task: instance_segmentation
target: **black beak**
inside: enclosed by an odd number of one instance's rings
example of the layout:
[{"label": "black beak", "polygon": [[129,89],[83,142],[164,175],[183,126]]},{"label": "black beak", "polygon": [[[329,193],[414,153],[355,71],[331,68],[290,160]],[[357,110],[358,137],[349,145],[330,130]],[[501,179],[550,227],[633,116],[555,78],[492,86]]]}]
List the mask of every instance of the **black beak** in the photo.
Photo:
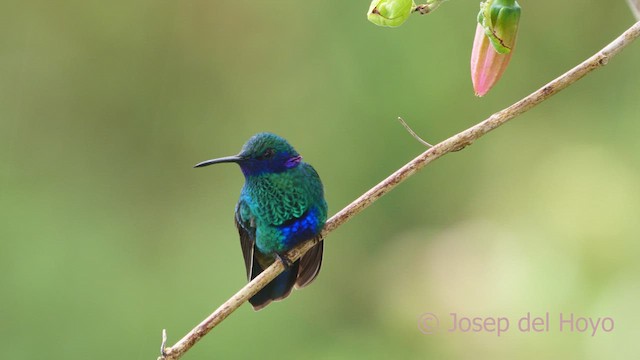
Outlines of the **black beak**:
[{"label": "black beak", "polygon": [[244,158],[236,155],[237,156],[231,156],[214,159],[204,161],[199,163],[194,166],[194,168],[197,168],[220,163],[237,163],[243,160],[244,160]]}]

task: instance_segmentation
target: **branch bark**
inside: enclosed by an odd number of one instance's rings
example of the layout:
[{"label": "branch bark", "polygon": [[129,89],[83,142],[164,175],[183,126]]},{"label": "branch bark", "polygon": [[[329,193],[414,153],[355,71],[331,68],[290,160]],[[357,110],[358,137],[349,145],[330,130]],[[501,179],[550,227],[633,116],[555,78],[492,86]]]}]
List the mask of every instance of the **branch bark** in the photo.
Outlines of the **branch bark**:
[{"label": "branch bark", "polygon": [[[616,39],[594,55],[575,67],[514,104],[492,115],[485,120],[433,146],[415,158],[358,198],[328,220],[322,232],[321,237],[304,242],[287,253],[288,258],[294,262],[324,237],[370,205],[379,198],[428,164],[448,153],[464,149],[479,138],[556,94],[594,70],[607,64],[610,59],[640,36],[640,22],[637,22]],[[173,360],[178,359],[206,334],[283,271],[283,264],[277,261],[257,277],[247,284],[175,344],[170,347],[165,347],[165,340],[162,345],[160,360]]]}]

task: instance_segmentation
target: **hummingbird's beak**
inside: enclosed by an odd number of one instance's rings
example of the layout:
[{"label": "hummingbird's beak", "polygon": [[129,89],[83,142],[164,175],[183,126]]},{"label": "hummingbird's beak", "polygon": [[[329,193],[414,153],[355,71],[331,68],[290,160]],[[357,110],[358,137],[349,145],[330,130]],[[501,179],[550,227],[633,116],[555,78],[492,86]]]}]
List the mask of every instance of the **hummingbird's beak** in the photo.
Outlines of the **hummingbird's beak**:
[{"label": "hummingbird's beak", "polygon": [[204,161],[199,163],[194,166],[194,168],[197,168],[220,163],[231,163],[229,162],[237,163],[243,160],[244,160],[244,158],[240,156],[236,155],[235,156],[231,156],[214,159]]}]

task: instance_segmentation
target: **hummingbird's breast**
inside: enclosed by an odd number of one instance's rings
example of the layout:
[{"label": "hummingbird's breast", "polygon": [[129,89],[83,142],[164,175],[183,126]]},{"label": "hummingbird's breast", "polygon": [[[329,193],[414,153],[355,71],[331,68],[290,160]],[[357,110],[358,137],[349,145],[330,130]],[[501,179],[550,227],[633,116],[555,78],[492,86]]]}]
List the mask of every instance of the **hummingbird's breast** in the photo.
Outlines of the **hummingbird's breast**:
[{"label": "hummingbird's breast", "polygon": [[262,174],[246,181],[241,197],[248,205],[255,221],[256,231],[256,245],[260,252],[268,254],[276,252],[280,253],[290,249],[302,241],[318,235],[325,223],[327,214],[327,206],[323,196],[322,185],[318,176],[311,166],[303,163],[295,168],[281,173]]}]

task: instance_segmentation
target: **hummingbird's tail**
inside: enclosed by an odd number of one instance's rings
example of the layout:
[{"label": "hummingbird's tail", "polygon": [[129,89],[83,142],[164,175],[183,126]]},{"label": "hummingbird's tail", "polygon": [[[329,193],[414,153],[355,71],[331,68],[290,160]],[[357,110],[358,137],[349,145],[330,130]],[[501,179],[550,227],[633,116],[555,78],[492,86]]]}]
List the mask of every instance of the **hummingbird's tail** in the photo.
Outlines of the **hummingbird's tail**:
[{"label": "hummingbird's tail", "polygon": [[[285,299],[289,295],[296,281],[299,267],[299,260],[291,265],[288,269],[286,269],[272,281],[252,297],[249,300],[255,311],[257,311],[265,307],[273,301]],[[260,273],[264,271],[256,260],[252,273],[252,280]]]},{"label": "hummingbird's tail", "polygon": [[[256,311],[265,307],[273,301],[281,300],[285,298],[290,294],[293,287],[301,288],[307,285],[313,281],[319,273],[322,261],[324,241],[320,241],[298,260],[296,261],[251,298],[249,300]],[[258,274],[265,270],[260,264],[261,262],[266,267],[276,260],[271,260],[268,264],[264,262],[264,258],[259,258],[265,256],[258,253],[253,253],[260,259],[254,259],[251,271],[251,279],[255,278]]]}]

